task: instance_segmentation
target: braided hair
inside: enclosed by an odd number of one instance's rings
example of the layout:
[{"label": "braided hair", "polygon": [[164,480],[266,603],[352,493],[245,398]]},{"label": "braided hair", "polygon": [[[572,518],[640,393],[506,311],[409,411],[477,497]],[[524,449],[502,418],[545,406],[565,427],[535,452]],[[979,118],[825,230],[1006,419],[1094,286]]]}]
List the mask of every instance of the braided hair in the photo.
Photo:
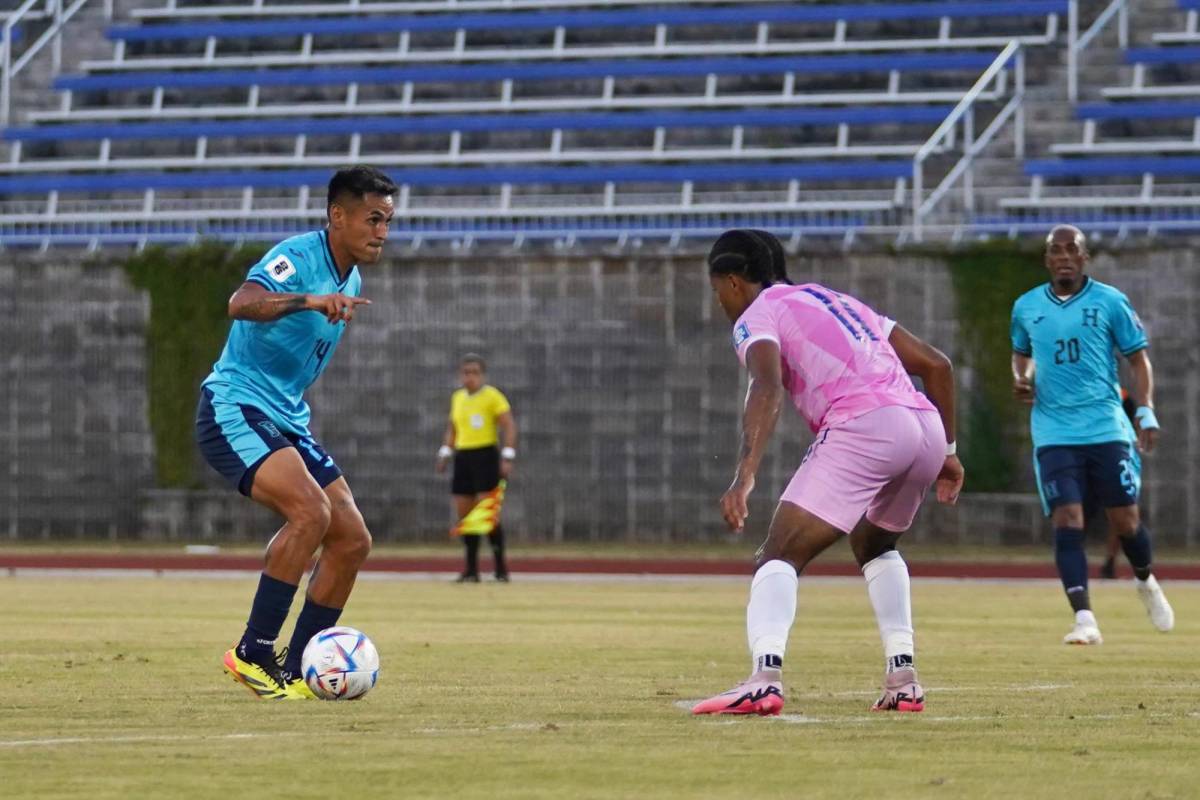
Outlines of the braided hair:
[{"label": "braided hair", "polygon": [[792,281],[788,278],[786,270],[786,255],[783,245],[775,235],[765,230],[755,229],[749,229],[750,233],[757,236],[766,243],[771,252],[773,265],[772,276],[773,283],[792,284]]},{"label": "braided hair", "polygon": [[736,275],[751,283],[761,284],[764,288],[777,283],[791,283],[787,278],[783,247],[775,236],[766,231],[746,229],[735,229],[723,233],[712,246],[707,260],[711,275]]}]

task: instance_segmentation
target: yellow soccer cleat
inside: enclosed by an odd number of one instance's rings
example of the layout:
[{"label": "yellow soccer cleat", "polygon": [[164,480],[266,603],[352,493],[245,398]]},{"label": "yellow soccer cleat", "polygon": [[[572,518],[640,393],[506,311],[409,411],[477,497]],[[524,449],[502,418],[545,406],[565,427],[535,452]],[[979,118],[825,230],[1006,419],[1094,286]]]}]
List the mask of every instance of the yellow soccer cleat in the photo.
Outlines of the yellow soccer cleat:
[{"label": "yellow soccer cleat", "polygon": [[224,670],[240,683],[247,687],[255,696],[264,699],[292,699],[278,664],[272,660],[270,664],[261,664],[243,659],[238,653],[236,646],[225,653],[223,659]]},{"label": "yellow soccer cleat", "polygon": [[296,700],[315,700],[319,699],[311,690],[304,679],[300,677],[296,677],[287,681],[286,688],[288,695],[287,699]]}]

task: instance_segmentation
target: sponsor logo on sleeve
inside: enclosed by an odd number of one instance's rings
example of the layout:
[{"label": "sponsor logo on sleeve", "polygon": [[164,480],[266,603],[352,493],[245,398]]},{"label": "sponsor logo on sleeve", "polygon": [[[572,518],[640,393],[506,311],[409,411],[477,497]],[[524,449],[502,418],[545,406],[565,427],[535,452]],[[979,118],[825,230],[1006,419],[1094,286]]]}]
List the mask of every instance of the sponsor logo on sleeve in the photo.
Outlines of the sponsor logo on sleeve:
[{"label": "sponsor logo on sleeve", "polygon": [[278,283],[282,283],[296,274],[296,268],[290,259],[285,255],[280,255],[271,261],[267,269],[269,276]]},{"label": "sponsor logo on sleeve", "polygon": [[750,338],[751,335],[748,326],[744,321],[735,327],[733,334],[733,343],[735,348],[739,347]]}]

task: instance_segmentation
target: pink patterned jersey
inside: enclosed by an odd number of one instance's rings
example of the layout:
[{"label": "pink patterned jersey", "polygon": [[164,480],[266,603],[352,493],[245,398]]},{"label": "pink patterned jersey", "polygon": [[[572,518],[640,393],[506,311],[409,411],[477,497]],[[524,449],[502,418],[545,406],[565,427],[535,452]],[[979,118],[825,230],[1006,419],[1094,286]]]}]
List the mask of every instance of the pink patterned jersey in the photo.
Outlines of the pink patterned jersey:
[{"label": "pink patterned jersey", "polygon": [[775,285],[764,289],[734,325],[733,340],[740,361],[745,364],[747,350],[754,342],[770,339],[780,346],[783,383],[798,410],[814,431],[850,420],[881,407],[892,406],[936,410],[927,397],[916,389],[887,338],[896,324],[854,298],[813,283],[800,285]]}]

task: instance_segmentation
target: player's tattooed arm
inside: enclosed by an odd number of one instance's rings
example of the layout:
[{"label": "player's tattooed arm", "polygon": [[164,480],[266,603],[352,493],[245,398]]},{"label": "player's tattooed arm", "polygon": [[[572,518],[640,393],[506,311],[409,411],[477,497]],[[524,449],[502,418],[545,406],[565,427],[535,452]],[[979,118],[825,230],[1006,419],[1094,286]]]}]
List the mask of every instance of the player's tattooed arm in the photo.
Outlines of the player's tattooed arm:
[{"label": "player's tattooed arm", "polygon": [[741,446],[736,473],[730,487],[722,497],[720,503],[723,517],[732,531],[740,531],[748,514],[747,499],[754,486],[756,473],[780,414],[784,392],[782,381],[779,344],[769,340],[761,340],[751,344],[746,354],[746,363],[750,379],[743,417]]},{"label": "player's tattooed arm", "polygon": [[247,281],[230,298],[228,306],[229,316],[234,319],[258,322],[269,322],[299,311],[314,310],[324,315],[331,324],[352,320],[358,307],[370,304],[369,299],[337,293],[320,295],[270,292],[258,283]]},{"label": "player's tattooed arm", "polygon": [[256,282],[246,282],[229,298],[228,309],[229,316],[233,319],[260,322],[274,321],[282,317],[308,308],[308,295],[270,292]]}]

